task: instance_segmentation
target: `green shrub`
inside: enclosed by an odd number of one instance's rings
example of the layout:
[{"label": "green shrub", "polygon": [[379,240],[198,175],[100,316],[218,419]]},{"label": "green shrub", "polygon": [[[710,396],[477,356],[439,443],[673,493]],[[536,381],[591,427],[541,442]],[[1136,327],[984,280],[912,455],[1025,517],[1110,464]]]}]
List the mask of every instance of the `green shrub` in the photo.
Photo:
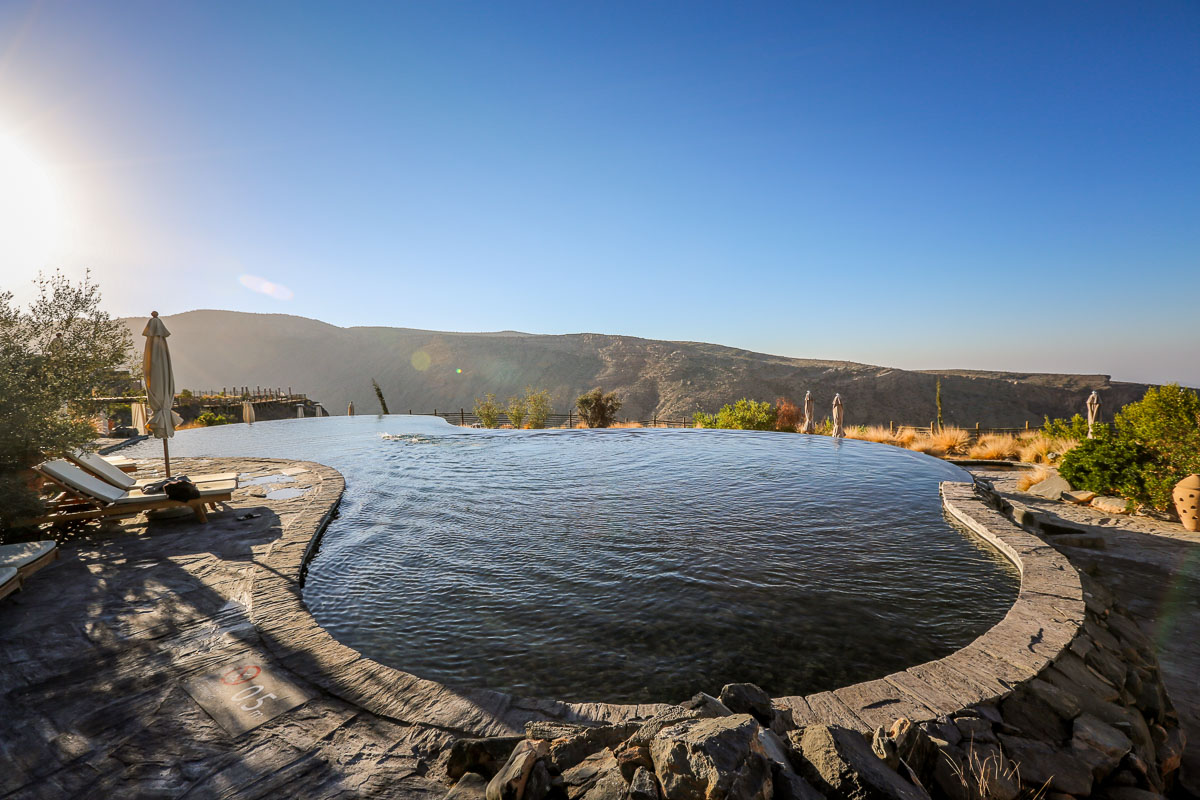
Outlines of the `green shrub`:
[{"label": "green shrub", "polygon": [[552,410],[549,391],[543,389],[535,390],[530,386],[525,389],[525,399],[526,421],[529,428],[534,429],[544,429]]},{"label": "green shrub", "polygon": [[[1082,439],[1081,444],[1065,456],[1060,466],[1061,475],[1077,488],[1109,494],[1118,494],[1133,502],[1162,510],[1170,509],[1172,489],[1179,480],[1194,472],[1200,472],[1200,399],[1194,391],[1172,384],[1149,389],[1143,399],[1125,406],[1115,417],[1114,428],[1098,428],[1097,439]],[[1067,430],[1074,430],[1078,415]]]},{"label": "green shrub", "polygon": [[522,429],[527,413],[527,403],[525,397],[517,396],[512,396],[506,402],[505,411],[511,424],[517,429]]},{"label": "green shrub", "polygon": [[758,402],[744,398],[732,405],[726,404],[714,415],[697,412],[693,417],[696,427],[707,428],[751,430],[775,430],[777,413],[775,408],[767,401]]},{"label": "green shrub", "polygon": [[214,426],[228,424],[231,422],[231,418],[220,414],[215,413],[210,410],[206,410],[197,417],[195,422],[203,426]]},{"label": "green shrub", "polygon": [[1083,439],[1079,445],[1066,453],[1059,466],[1059,472],[1074,488],[1095,492],[1102,495],[1116,495],[1142,502],[1147,499],[1142,474],[1151,457],[1145,448],[1132,441],[1105,433],[1094,439]]},{"label": "green shrub", "polygon": [[[1052,439],[1072,440],[1081,441],[1087,438],[1088,428],[1086,418],[1079,413],[1068,419],[1061,418],[1052,420],[1049,416],[1045,417],[1042,433]],[[1098,436],[1100,431],[1108,427],[1103,424],[1096,424],[1095,429]]]},{"label": "green shrub", "polygon": [[1136,443],[1148,452],[1149,460],[1143,465],[1141,478],[1144,485],[1144,495],[1138,499],[1160,510],[1171,508],[1171,495],[1174,485],[1189,474],[1200,472],[1200,399],[1195,391],[1180,387],[1177,383],[1150,388],[1141,400],[1126,406],[1116,415],[1115,422],[1120,437]]},{"label": "green shrub", "polygon": [[474,410],[474,414],[485,428],[496,428],[499,423],[499,417],[501,413],[501,408],[495,397],[494,393],[487,393],[483,399],[475,398]]},{"label": "green shrub", "polygon": [[615,421],[616,413],[623,404],[615,392],[603,393],[601,388],[597,387],[589,392],[583,394],[576,401],[577,408],[584,423],[590,428],[607,428]]}]

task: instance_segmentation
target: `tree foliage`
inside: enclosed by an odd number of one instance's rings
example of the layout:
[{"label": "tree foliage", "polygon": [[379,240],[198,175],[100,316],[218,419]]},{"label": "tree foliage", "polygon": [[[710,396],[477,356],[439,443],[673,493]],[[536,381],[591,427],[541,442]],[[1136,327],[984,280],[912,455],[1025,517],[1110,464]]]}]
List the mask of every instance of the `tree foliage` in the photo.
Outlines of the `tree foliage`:
[{"label": "tree foliage", "polygon": [[775,426],[777,430],[795,432],[804,419],[803,409],[783,397],[776,400],[776,413]]},{"label": "tree foliage", "polygon": [[511,424],[517,429],[522,428],[528,415],[527,397],[515,395],[506,400],[505,411]]},{"label": "tree foliage", "polygon": [[37,278],[37,296],[25,310],[15,305],[12,292],[0,293],[0,526],[6,526],[38,509],[37,497],[26,485],[27,475],[24,471],[43,460],[86,446],[97,437],[84,399],[113,381],[113,376],[130,367],[133,356],[133,340],[127,328],[100,309],[101,294],[89,275],[75,285],[58,272]]},{"label": "tree foliage", "polygon": [[525,398],[526,420],[528,427],[532,429],[541,429],[545,428],[552,410],[549,391],[544,389],[536,390],[531,386],[525,388]]},{"label": "tree foliage", "polygon": [[372,383],[373,389],[381,408],[381,413],[384,415],[389,415],[389,411],[381,388],[376,380],[372,379]]},{"label": "tree foliage", "polygon": [[606,394],[598,387],[581,395],[576,401],[576,405],[582,419],[588,428],[607,428],[615,421],[617,411],[621,408],[622,402],[615,391]]},{"label": "tree foliage", "polygon": [[[1177,482],[1191,473],[1200,472],[1200,397],[1192,390],[1171,384],[1148,389],[1142,400],[1126,405],[1116,416],[1112,428],[1097,426],[1097,439],[1086,440],[1065,455],[1059,471],[1074,487],[1100,493],[1119,494],[1134,502],[1162,510],[1170,509],[1172,489]],[[1077,431],[1082,417],[1078,415],[1070,423],[1072,433]],[[1086,421],[1082,421],[1082,435],[1086,437]]]},{"label": "tree foliage", "polygon": [[496,401],[495,393],[487,393],[483,399],[475,398],[473,411],[481,424],[486,428],[494,428],[498,427],[500,414],[502,413],[501,405]]},{"label": "tree foliage", "polygon": [[775,430],[777,415],[776,409],[768,402],[764,401],[759,402],[743,398],[732,405],[726,404],[714,415],[697,412],[693,417],[696,427],[707,428],[753,430]]}]

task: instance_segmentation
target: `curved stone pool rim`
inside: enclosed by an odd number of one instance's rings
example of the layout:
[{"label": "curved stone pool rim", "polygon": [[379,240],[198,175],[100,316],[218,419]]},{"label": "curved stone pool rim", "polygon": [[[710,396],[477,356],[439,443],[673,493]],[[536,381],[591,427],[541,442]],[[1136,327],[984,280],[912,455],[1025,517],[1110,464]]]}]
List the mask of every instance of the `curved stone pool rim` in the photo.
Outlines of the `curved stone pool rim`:
[{"label": "curved stone pool rim", "polygon": [[[1006,617],[967,646],[943,658],[920,664],[878,679],[815,694],[774,698],[775,706],[790,710],[797,724],[820,722],[868,731],[904,716],[916,721],[930,720],[980,703],[999,700],[1052,664],[1082,629],[1086,607],[1079,575],[1066,558],[1040,538],[1024,530],[977,498],[972,482],[943,482],[940,491],[945,510],[1009,559],[1022,574],[1019,595]],[[273,652],[286,667],[335,695],[380,716],[478,737],[523,733],[525,722],[547,718],[582,723],[608,723],[647,717],[669,706],[665,704],[573,703],[518,697],[487,690],[457,690],[382,664],[339,642],[315,621],[300,597],[304,572],[338,506],[345,487],[344,476],[327,466],[312,464],[322,478],[307,510],[289,524],[263,557],[253,587],[251,615]]]}]

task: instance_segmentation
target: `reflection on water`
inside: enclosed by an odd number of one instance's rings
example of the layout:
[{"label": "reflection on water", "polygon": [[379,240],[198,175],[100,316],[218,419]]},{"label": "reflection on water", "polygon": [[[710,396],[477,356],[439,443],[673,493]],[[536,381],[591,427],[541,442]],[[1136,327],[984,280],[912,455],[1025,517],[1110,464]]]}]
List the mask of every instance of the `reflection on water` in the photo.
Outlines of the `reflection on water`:
[{"label": "reflection on water", "polygon": [[938,499],[938,481],[967,479],[963,471],[937,460],[883,445],[786,434],[694,430],[486,431],[456,428],[430,417],[362,416],[257,423],[179,432],[172,450],[180,455],[250,455],[310,459],[338,468],[348,480],[340,518],[331,526],[309,571],[304,596],[318,621],[343,642],[384,663],[448,684],[572,700],[675,701],[737,681],[754,681],[775,695],[811,692],[875,677],[953,651],[1002,618],[1017,594],[1017,572],[992,550],[946,521]]}]

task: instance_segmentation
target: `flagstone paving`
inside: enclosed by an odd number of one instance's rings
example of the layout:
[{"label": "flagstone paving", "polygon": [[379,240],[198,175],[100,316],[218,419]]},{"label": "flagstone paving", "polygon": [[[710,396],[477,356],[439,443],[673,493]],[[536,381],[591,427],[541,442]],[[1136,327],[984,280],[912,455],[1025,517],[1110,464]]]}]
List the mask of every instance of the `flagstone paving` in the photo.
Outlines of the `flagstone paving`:
[{"label": "flagstone paving", "polygon": [[1016,489],[1019,471],[971,468],[972,473],[989,479],[1003,496],[1048,516],[1053,523],[1079,529],[1084,535],[1065,533],[1045,537],[1067,554],[1075,566],[1090,573],[1113,591],[1120,603],[1129,610],[1154,643],[1167,690],[1178,711],[1188,740],[1183,769],[1184,780],[1194,793],[1200,793],[1200,533],[1189,533],[1178,523],[1147,516],[1113,515],[1092,507],[1038,498]]},{"label": "flagstone paving", "polygon": [[[311,489],[298,497],[268,501],[240,488],[228,510],[213,514],[207,527],[186,520],[151,522],[138,518],[62,546],[62,558],[30,579],[24,590],[0,603],[0,797],[441,797],[446,787],[426,776],[431,757],[452,738],[445,731],[383,719],[318,689],[274,662],[268,644],[247,616],[255,572],[281,536],[293,526],[315,527],[341,494],[342,476],[320,465],[266,460],[181,459],[173,463],[176,473],[236,470],[261,475],[278,474],[282,468],[303,469],[287,487]],[[184,688],[188,680],[253,663],[300,689],[310,700],[237,736],[225,731]],[[229,687],[251,695],[253,681]]]}]

